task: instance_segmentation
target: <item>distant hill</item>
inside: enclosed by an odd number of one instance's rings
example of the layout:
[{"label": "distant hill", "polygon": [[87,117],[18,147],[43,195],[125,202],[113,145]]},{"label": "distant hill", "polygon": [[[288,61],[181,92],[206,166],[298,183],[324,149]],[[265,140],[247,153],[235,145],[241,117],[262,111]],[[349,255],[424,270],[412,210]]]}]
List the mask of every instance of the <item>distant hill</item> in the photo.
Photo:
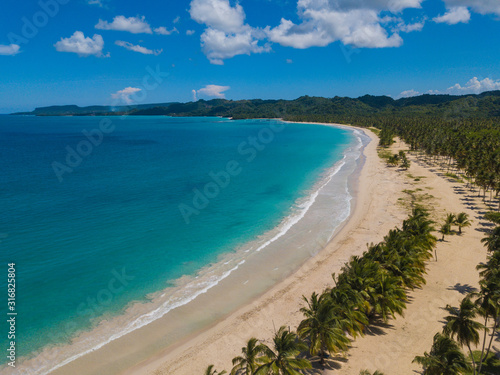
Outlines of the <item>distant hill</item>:
[{"label": "distant hill", "polygon": [[429,116],[449,118],[466,117],[483,118],[500,116],[500,91],[493,91],[475,95],[465,95],[461,96],[447,95],[425,95],[395,100],[386,96],[375,96],[367,95],[357,98],[340,97],[328,98],[304,96],[294,100],[263,100],[259,99],[234,101],[225,99],[203,100],[185,103],[167,103],[125,106],[121,107],[93,106],[89,107],[67,106],[57,106],[37,108],[32,112],[15,113],[18,115],[57,116],[125,115],[138,116],[162,115],[167,116],[215,116],[230,117],[235,119],[258,118],[281,118],[298,121],[350,122],[360,118],[394,115],[401,116]]},{"label": "distant hill", "polygon": [[20,112],[14,113],[11,115],[24,115],[47,116],[86,116],[108,114],[127,114],[136,110],[144,110],[155,107],[162,107],[166,108],[173,103],[159,103],[157,104],[134,105],[126,106],[118,106],[114,107],[110,106],[95,106],[81,107],[74,105],[40,107],[31,112]]}]

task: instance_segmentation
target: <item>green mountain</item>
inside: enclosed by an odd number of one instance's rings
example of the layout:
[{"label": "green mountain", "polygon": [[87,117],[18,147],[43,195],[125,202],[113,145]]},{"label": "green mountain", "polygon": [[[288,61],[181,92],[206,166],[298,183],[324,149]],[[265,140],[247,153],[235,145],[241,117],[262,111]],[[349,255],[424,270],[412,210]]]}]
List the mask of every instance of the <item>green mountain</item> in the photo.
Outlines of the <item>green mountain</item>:
[{"label": "green mountain", "polygon": [[139,105],[112,108],[103,106],[82,107],[74,106],[57,106],[38,108],[32,112],[15,114],[43,116],[59,116],[120,115],[143,116],[159,115],[172,116],[215,116],[230,117],[235,119],[258,118],[282,118],[287,120],[304,121],[337,122],[354,122],[361,118],[376,118],[380,116],[397,116],[410,117],[414,116],[450,118],[484,118],[500,116],[500,91],[492,91],[476,95],[455,96],[451,95],[425,95],[395,100],[386,96],[375,96],[367,95],[357,98],[339,97],[329,98],[304,96],[294,100],[232,100],[218,99],[184,103],[170,103]]},{"label": "green mountain", "polygon": [[126,114],[136,110],[144,110],[155,107],[161,107],[166,108],[173,103],[163,103],[159,104],[149,104],[141,105],[119,106],[115,107],[107,106],[96,106],[80,107],[75,105],[53,106],[36,108],[33,112],[20,112],[14,113],[11,115],[24,115],[47,116],[87,116],[107,114]]}]

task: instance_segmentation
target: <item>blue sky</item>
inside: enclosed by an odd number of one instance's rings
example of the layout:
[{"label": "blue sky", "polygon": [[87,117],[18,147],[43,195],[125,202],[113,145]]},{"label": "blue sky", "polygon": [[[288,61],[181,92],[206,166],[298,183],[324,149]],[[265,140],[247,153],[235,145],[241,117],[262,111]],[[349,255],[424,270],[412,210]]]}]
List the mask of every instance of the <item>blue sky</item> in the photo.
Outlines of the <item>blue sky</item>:
[{"label": "blue sky", "polygon": [[180,101],[225,97],[229,99],[274,98],[294,99],[302,95],[333,96],[389,95],[396,98],[424,93],[473,93],[500,88],[500,0],[239,0],[130,1],[126,0],[56,0],[26,1],[4,0],[0,32],[0,113],[33,109],[37,106],[72,104],[85,105],[107,105]]}]

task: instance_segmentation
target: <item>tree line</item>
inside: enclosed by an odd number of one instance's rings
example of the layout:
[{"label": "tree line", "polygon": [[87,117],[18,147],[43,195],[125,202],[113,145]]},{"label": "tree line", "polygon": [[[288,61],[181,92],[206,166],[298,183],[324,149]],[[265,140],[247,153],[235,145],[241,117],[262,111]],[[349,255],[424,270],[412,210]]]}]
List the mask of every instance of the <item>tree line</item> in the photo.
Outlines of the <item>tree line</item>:
[{"label": "tree line", "polygon": [[[354,256],[343,266],[339,275],[332,274],[334,285],[318,294],[314,292],[310,297],[303,297],[305,306],[300,309],[304,317],[295,333],[283,325],[275,334],[272,345],[268,346],[256,338],[250,338],[241,351],[241,355],[233,358],[231,374],[261,375],[300,374],[312,367],[311,359],[316,357],[323,366],[329,355],[333,357],[348,351],[352,339],[363,336],[370,325],[378,321],[386,322],[390,319],[403,314],[408,302],[407,292],[425,284],[426,262],[430,259],[437,240],[433,234],[434,226],[427,210],[421,207],[415,207],[409,217],[403,222],[402,227],[391,230],[379,244],[370,244],[362,256]],[[226,371],[218,372],[211,364],[206,370],[206,375],[224,374]]]}]

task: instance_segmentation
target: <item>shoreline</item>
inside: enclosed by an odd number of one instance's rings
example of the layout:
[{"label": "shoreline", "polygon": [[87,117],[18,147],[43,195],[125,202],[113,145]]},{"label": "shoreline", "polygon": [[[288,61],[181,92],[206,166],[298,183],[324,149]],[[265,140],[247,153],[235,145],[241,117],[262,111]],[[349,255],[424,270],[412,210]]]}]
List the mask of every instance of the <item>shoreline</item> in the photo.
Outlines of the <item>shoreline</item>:
[{"label": "shoreline", "polygon": [[[378,138],[370,130],[353,126],[324,123],[306,123],[310,124],[332,126],[358,130],[369,136],[371,141],[363,150],[359,173],[354,184],[350,185],[353,190],[352,195],[356,198],[351,201],[351,215],[337,230],[330,242],[315,256],[309,259],[289,276],[258,297],[238,309],[219,321],[165,349],[160,353],[120,373],[124,375],[177,374],[187,374],[202,373],[209,364],[214,364],[218,370],[226,369],[233,357],[239,354],[241,348],[250,337],[266,337],[262,342],[268,342],[271,337],[275,326],[286,325],[296,327],[301,318],[299,311],[303,294],[292,292],[300,289],[306,295],[324,288],[331,284],[331,272],[338,272],[343,264],[353,255],[359,255],[366,250],[366,243],[381,240],[388,230],[402,221],[407,213],[396,204],[396,197],[402,192],[403,180],[394,185],[397,174],[385,168],[379,159],[376,151]],[[373,198],[377,195],[373,188],[394,201],[393,211],[387,221],[374,224],[372,220],[375,212],[385,211],[385,202],[379,197]],[[365,232],[360,236],[351,236],[356,232]],[[291,303],[290,294],[294,295],[295,303]],[[369,230],[374,225],[377,230]],[[350,179],[355,178],[352,173]]]},{"label": "shoreline", "polygon": [[[238,301],[236,295],[234,306],[221,311],[211,311],[213,316],[209,318],[200,317],[198,312],[198,317],[199,325],[195,327],[194,332],[174,331],[174,337],[169,337],[170,342],[166,343],[159,333],[162,326],[159,321],[166,321],[165,316],[156,319],[125,334],[120,334],[117,330],[116,333],[121,335],[103,345],[96,345],[96,350],[84,351],[78,351],[78,347],[71,347],[71,345],[66,345],[61,347],[64,353],[70,353],[59,358],[63,358],[59,363],[59,367],[50,372],[52,374],[64,374],[69,373],[90,374],[94,374],[102,373],[100,367],[106,368],[106,373],[118,373],[124,368],[128,368],[131,364],[135,365],[139,359],[152,357],[147,353],[157,352],[166,346],[170,349],[187,338],[194,336],[214,325],[222,321],[233,312],[251,303],[262,296],[262,294],[287,277],[303,264],[305,260],[310,259],[310,254],[303,260],[299,256],[300,263],[294,263],[292,268],[283,270],[284,273],[276,279],[269,278],[264,286],[254,296]],[[304,202],[312,198],[313,204],[316,199],[313,195],[318,193],[331,181],[332,177],[340,171],[345,163],[341,159],[339,161],[325,170],[321,178],[314,186],[311,190],[312,195],[309,195],[304,198]],[[128,347],[132,341],[134,342],[136,356],[133,358],[126,358],[130,361],[126,367],[123,366],[124,357],[119,355],[112,360],[111,366],[103,366],[103,364],[109,365],[110,352],[116,353],[116,349],[109,349],[108,346],[117,347]],[[58,356],[59,346],[42,353],[44,354],[40,358],[36,357],[23,363],[28,363],[28,369],[38,369],[36,363],[43,363],[44,358],[58,358],[49,356],[53,354]],[[181,307],[193,304],[198,306],[203,305],[199,300],[207,300],[207,296],[202,294],[212,294],[212,299],[214,293],[208,293],[210,287],[196,296]],[[365,146],[360,137],[354,134],[354,138],[358,138],[358,144],[355,140],[350,147],[346,149],[344,159],[350,149],[352,151],[357,149],[356,143],[360,148],[360,152]],[[88,340],[92,340],[99,337],[100,330],[83,333],[82,337],[79,336],[78,339]],[[180,307],[175,307],[167,313],[170,321],[178,321],[179,312],[174,310],[180,309]],[[343,224],[336,226],[332,235],[328,238],[332,238],[346,223],[343,217]],[[154,339],[144,342],[140,339],[142,335],[149,336],[153,333]],[[346,128],[352,132],[353,127],[337,126],[333,124],[327,124],[330,126]],[[352,204],[356,200],[351,196],[347,204],[352,208]],[[347,175],[350,181],[357,172],[349,172]],[[114,368],[113,363],[120,363],[120,367]],[[359,156],[352,160],[357,165]],[[232,271],[239,267],[243,262],[240,262]],[[264,278],[270,275],[262,273]],[[188,310],[189,313],[192,308],[182,309],[183,310]],[[288,219],[293,218],[294,215],[289,215]],[[315,251],[319,251],[324,247],[322,246]],[[220,293],[223,288],[214,288],[219,290]],[[139,339],[141,344],[135,344]],[[299,221],[293,222],[292,227]],[[90,334],[96,333],[95,337]],[[102,356],[103,360],[97,359]],[[287,219],[282,222],[286,224]],[[126,325],[121,327],[127,329]],[[64,357],[70,359],[65,361]],[[317,191],[316,186],[320,186]],[[280,275],[282,271],[280,265]],[[238,290],[233,290],[233,294]],[[69,347],[69,352],[65,350]],[[333,169],[333,175],[330,174]],[[196,299],[195,303],[191,302]],[[297,220],[301,220],[300,216]],[[43,373],[47,373],[46,369]],[[221,263],[218,260],[217,264]],[[361,167],[358,166],[356,170]]]}]

